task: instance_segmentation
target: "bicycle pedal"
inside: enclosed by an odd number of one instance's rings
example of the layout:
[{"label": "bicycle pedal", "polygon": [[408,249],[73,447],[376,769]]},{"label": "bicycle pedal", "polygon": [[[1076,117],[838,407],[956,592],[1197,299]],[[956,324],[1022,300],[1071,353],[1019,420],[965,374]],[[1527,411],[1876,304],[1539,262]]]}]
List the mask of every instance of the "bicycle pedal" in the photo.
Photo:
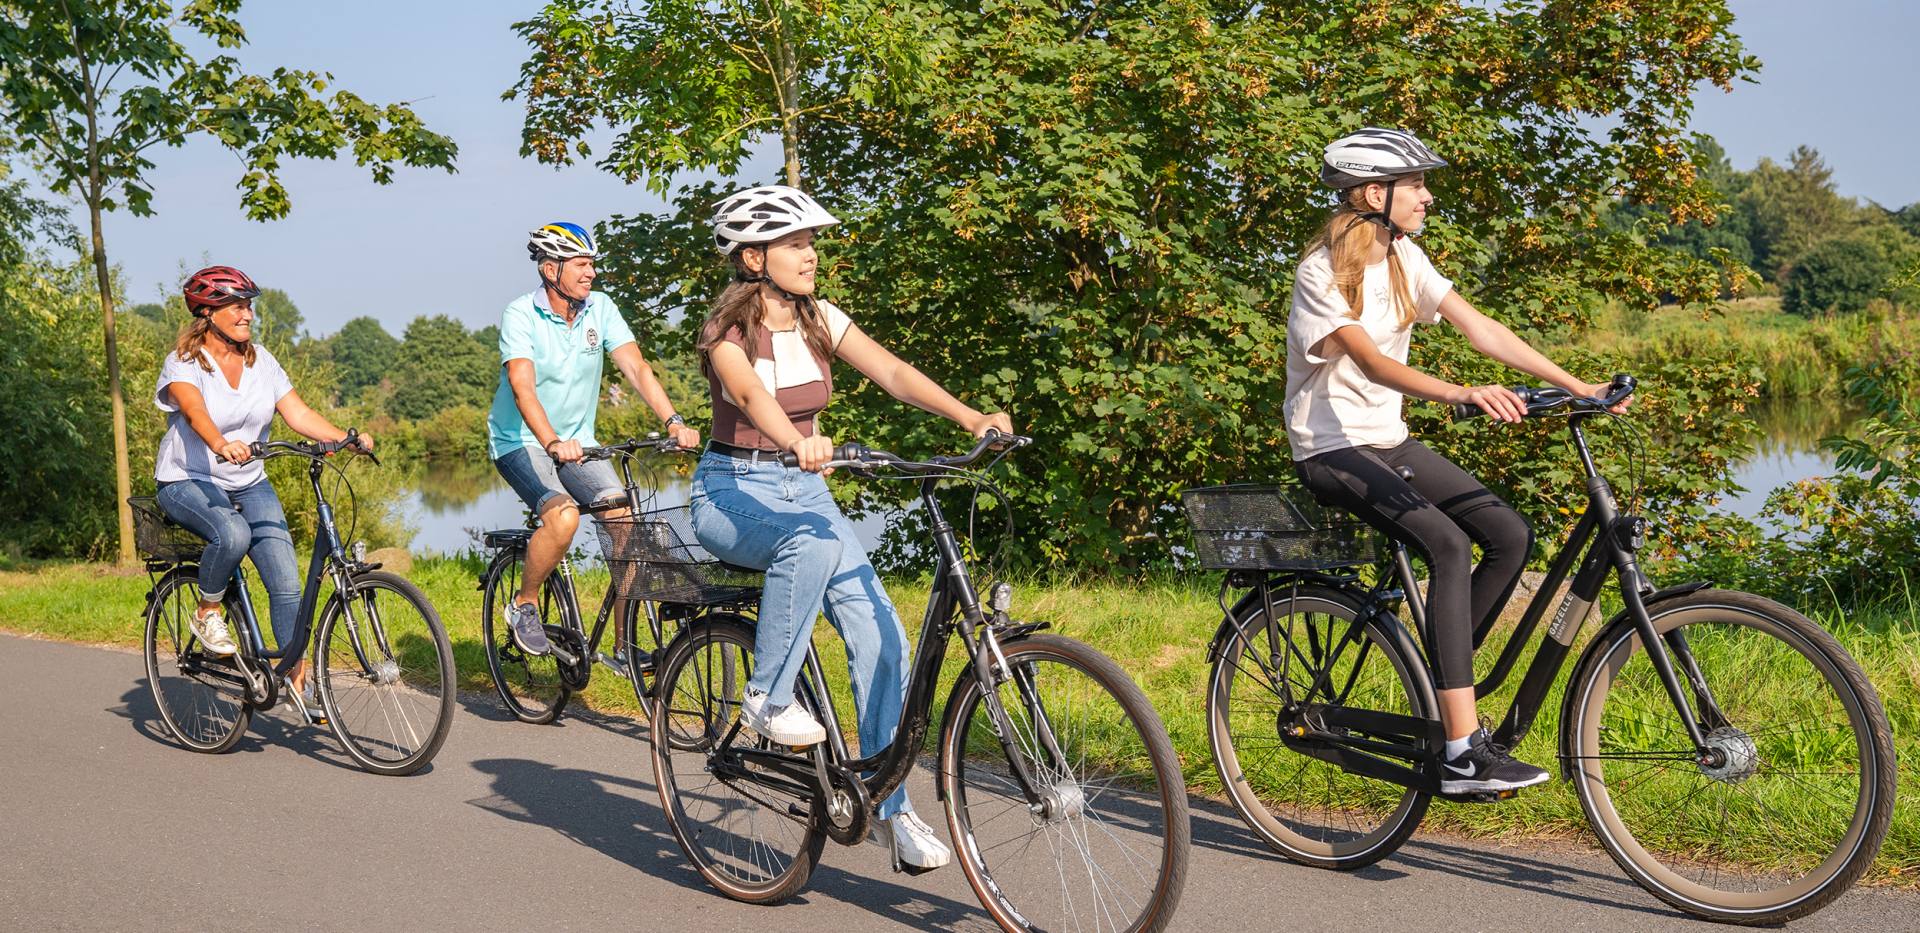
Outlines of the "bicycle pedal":
[{"label": "bicycle pedal", "polygon": [[1444,799],[1455,802],[1474,803],[1496,803],[1516,798],[1520,792],[1517,788],[1495,791],[1482,791],[1454,794],[1443,794],[1439,795]]}]

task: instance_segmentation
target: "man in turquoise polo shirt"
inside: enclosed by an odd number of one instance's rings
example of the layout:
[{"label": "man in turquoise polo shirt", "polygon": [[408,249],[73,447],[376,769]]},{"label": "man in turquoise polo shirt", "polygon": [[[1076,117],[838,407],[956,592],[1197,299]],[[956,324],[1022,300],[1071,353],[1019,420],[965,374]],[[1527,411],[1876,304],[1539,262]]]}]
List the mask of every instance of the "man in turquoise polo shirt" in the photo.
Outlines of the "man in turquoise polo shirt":
[{"label": "man in turquoise polo shirt", "polygon": [[700,437],[676,411],[613,302],[605,293],[592,291],[596,254],[589,234],[577,224],[556,222],[531,232],[528,248],[543,285],[506,306],[500,329],[501,375],[489,415],[490,453],[496,468],[542,521],[529,542],[521,587],[508,610],[508,628],[515,644],[528,655],[545,655],[552,650],[535,606],[541,585],[568,548],[578,527],[581,507],[621,495],[623,486],[609,462],[583,462],[583,447],[597,445],[594,432],[604,359],[608,356],[682,447],[697,447]]}]

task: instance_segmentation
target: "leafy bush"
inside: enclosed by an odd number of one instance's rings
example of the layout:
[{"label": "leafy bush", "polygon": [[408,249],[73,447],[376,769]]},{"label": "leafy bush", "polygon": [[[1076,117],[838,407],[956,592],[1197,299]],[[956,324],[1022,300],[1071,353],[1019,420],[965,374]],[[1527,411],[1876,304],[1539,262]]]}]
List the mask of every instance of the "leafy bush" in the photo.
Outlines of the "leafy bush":
[{"label": "leafy bush", "polygon": [[1887,248],[1874,239],[1863,236],[1847,236],[1830,239],[1812,248],[1792,268],[1782,289],[1783,310],[1808,317],[1823,313],[1848,313],[1864,309],[1873,299],[1884,295],[1897,267]]}]

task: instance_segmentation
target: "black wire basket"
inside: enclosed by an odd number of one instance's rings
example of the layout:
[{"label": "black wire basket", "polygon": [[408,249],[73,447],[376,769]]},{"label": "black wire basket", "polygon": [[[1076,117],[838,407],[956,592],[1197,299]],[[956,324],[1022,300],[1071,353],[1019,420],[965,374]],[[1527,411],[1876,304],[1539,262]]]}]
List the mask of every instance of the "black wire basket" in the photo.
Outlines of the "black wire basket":
[{"label": "black wire basket", "polygon": [[739,605],[756,601],[760,591],[760,574],[724,564],[696,543],[686,506],[596,520],[596,530],[604,558],[611,574],[613,591],[623,599],[696,605]]},{"label": "black wire basket", "polygon": [[1379,556],[1378,532],[1350,513],[1321,504],[1299,484],[1270,485],[1238,484],[1190,489],[1182,493],[1183,506],[1194,535],[1198,559],[1202,568],[1222,570],[1325,570],[1373,564]]},{"label": "black wire basket", "polygon": [[153,497],[131,497],[127,500],[132,512],[136,550],[148,561],[170,563],[197,562],[203,554],[208,542],[193,531],[176,523],[166,516]]}]

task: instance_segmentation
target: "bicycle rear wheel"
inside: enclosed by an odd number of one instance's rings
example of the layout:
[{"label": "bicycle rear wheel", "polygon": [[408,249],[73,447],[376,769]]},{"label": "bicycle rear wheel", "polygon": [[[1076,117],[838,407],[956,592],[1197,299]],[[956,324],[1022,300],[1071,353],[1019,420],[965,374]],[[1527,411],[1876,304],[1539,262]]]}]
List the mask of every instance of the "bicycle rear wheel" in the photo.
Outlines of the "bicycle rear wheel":
[{"label": "bicycle rear wheel", "polygon": [[[519,720],[534,724],[552,723],[562,712],[571,692],[563,680],[555,655],[527,656],[512,641],[507,613],[523,582],[524,554],[518,551],[504,551],[496,558],[485,576],[482,609],[482,633],[491,677],[505,708]],[[543,581],[537,605],[543,625],[579,628],[572,596],[565,579],[556,572]]]},{"label": "bicycle rear wheel", "polygon": [[[1280,636],[1276,645],[1263,608],[1241,621],[1221,647],[1211,673],[1208,706],[1209,742],[1223,787],[1248,826],[1283,856],[1306,865],[1343,870],[1362,868],[1394,852],[1415,831],[1431,802],[1428,794],[1400,784],[1347,772],[1338,765],[1288,746],[1280,732],[1300,715],[1300,706],[1341,706],[1422,718],[1433,715],[1423,666],[1400,651],[1381,622],[1358,623],[1358,609],[1350,599],[1330,590],[1304,587],[1273,599]],[[1334,695],[1308,691],[1323,671]],[[1337,651],[1350,631],[1357,637]]]},{"label": "bicycle rear wheel", "polygon": [[1815,623],[1787,607],[1748,593],[1704,590],[1650,606],[1652,621],[1671,655],[1686,683],[1689,657],[1699,679],[1689,698],[1716,758],[1702,764],[1633,626],[1610,627],[1588,651],[1568,690],[1575,787],[1601,843],[1626,872],[1664,902],[1696,915],[1736,923],[1779,923],[1812,913],[1843,893],[1869,867],[1887,831],[1894,800],[1895,768],[1889,725],[1874,689],[1838,642]]},{"label": "bicycle rear wheel", "polygon": [[[232,660],[205,653],[188,624],[199,603],[197,577],[188,567],[168,573],[156,587],[147,608],[144,636],[145,664],[151,692],[161,719],[169,732],[186,748],[207,754],[229,751],[244,736],[253,712],[247,702],[243,679]],[[240,604],[231,587],[224,608],[228,619],[239,619]]]},{"label": "bicycle rear wheel", "polygon": [[[1183,885],[1191,841],[1185,783],[1163,724],[1138,686],[1112,661],[1087,645],[1058,636],[1040,635],[1013,641],[1003,649],[1011,676],[988,695],[970,669],[956,686],[941,735],[941,774],[949,827],[963,871],[981,902],[1005,930],[1163,930],[1175,911]],[[1030,805],[1002,744],[989,695],[1004,709],[1011,743],[1044,798],[1037,809]]]},{"label": "bicycle rear wheel", "polygon": [[436,610],[416,586],[395,574],[375,570],[355,576],[351,600],[336,593],[324,606],[318,628],[317,691],[333,730],[351,757],[367,771],[390,775],[409,775],[429,763],[443,744],[450,728],[455,688],[452,650]]},{"label": "bicycle rear wheel", "polygon": [[[804,887],[824,847],[826,834],[809,787],[780,788],[756,780],[770,776],[759,766],[747,764],[728,754],[729,747],[773,749],[768,741],[742,728],[725,748],[719,747],[739,716],[740,703],[752,672],[753,630],[731,621],[709,621],[691,625],[667,648],[652,706],[651,730],[655,778],[669,827],[698,872],[725,896],[750,903],[771,904],[786,899]],[[747,770],[749,775],[717,772],[730,766]]]}]

